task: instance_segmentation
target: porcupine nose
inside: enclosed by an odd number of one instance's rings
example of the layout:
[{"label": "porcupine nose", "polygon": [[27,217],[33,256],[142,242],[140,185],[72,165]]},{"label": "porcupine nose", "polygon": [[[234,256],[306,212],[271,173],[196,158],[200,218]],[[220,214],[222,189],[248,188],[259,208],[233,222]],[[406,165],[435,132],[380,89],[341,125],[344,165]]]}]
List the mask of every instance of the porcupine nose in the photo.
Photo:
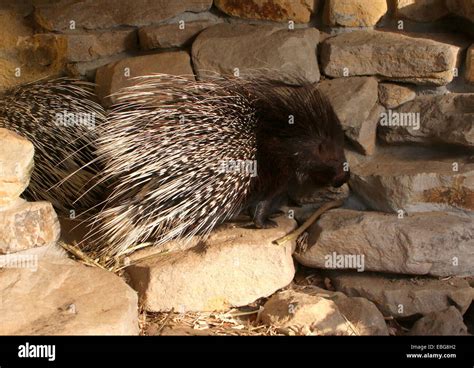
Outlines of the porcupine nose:
[{"label": "porcupine nose", "polygon": [[333,178],[331,186],[332,184],[332,186],[337,188],[341,186],[349,180],[350,176],[350,172],[349,170],[347,171],[342,170]]}]

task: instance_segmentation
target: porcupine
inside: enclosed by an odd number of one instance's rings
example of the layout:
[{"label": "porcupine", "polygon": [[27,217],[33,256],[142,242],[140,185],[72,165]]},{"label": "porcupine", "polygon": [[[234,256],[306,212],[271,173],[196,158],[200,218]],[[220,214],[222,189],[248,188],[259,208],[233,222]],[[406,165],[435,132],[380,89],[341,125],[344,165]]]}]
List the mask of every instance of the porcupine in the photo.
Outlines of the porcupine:
[{"label": "porcupine", "polygon": [[31,176],[30,184],[25,192],[26,198],[34,200],[46,200],[53,203],[56,209],[66,214],[75,209],[92,207],[98,203],[99,199],[95,192],[86,190],[91,181],[97,176],[99,169],[95,160],[94,147],[97,132],[96,127],[105,121],[105,110],[94,99],[93,84],[70,78],[58,78],[56,79],[42,80],[12,88],[0,94],[0,127],[7,128],[30,140],[33,144],[35,149],[34,162],[35,166]]},{"label": "porcupine", "polygon": [[[108,198],[94,220],[94,225],[90,235],[103,244],[100,254],[111,257],[127,254],[140,243],[151,239],[156,246],[178,237],[205,236],[218,224],[232,217],[247,206],[254,209],[254,223],[259,229],[276,226],[269,217],[284,197],[290,181],[310,179],[321,185],[339,186],[348,180],[349,172],[344,170],[343,132],[338,119],[327,99],[311,83],[295,88],[287,88],[277,82],[263,79],[247,80],[236,78],[218,78],[196,82],[187,78],[159,74],[137,78],[135,85],[119,91],[115,96],[117,100],[105,124],[101,126],[97,144],[97,154],[104,167],[100,181],[114,183]],[[256,160],[257,174],[254,178],[244,170],[221,170],[225,162],[251,162]]]}]

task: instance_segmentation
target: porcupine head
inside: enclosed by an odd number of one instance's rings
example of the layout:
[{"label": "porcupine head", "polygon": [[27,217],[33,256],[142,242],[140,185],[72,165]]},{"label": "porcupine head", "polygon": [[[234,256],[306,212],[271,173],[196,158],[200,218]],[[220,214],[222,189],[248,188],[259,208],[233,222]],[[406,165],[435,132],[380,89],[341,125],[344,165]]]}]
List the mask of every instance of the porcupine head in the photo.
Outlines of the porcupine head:
[{"label": "porcupine head", "polygon": [[256,96],[257,110],[257,163],[258,173],[249,205],[253,214],[255,225],[260,228],[276,227],[277,225],[268,217],[286,200],[289,183],[301,183],[307,181],[316,186],[330,186],[339,187],[349,180],[350,174],[343,149],[344,143],[344,135],[340,122],[329,101],[314,85],[305,85],[301,87],[287,87],[267,88]]}]

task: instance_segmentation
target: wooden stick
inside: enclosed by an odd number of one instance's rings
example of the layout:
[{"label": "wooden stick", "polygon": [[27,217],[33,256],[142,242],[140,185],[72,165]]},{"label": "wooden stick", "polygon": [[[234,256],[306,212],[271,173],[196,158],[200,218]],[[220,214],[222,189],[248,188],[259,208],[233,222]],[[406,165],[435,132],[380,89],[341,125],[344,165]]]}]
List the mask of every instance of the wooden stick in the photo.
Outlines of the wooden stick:
[{"label": "wooden stick", "polygon": [[273,243],[278,245],[282,245],[291,240],[295,240],[308,228],[325,212],[333,208],[340,207],[344,203],[345,199],[341,199],[329,202],[328,202],[323,205],[315,212],[298,228],[289,234],[274,241]]}]

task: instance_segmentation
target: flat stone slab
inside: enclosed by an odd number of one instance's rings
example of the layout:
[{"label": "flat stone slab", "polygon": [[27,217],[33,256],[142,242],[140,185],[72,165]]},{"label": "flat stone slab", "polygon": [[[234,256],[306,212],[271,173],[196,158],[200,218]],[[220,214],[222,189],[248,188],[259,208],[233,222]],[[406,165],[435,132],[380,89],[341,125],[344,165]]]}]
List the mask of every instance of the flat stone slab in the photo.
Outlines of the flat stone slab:
[{"label": "flat stone slab", "polygon": [[[231,307],[243,306],[249,304],[262,297],[266,297],[290,283],[293,278],[295,270],[291,254],[295,245],[290,242],[284,246],[277,246],[271,242],[295,229],[296,222],[284,217],[278,219],[279,227],[274,229],[257,230],[251,227],[247,228],[236,227],[231,224],[224,225],[213,232],[205,244],[199,244],[195,247],[186,250],[150,256],[145,248],[144,253],[147,257],[125,269],[132,287],[137,290],[143,307],[149,311],[168,311],[172,309],[179,312],[225,310]],[[140,255],[135,255],[134,260],[140,259]]]},{"label": "flat stone slab", "polygon": [[178,23],[173,24],[153,25],[141,28],[138,33],[140,46],[143,50],[151,50],[161,48],[183,47],[191,43],[194,38],[203,30],[210,26],[214,25],[220,21],[219,18],[215,20],[197,20],[183,23],[182,25]]},{"label": "flat stone slab", "polygon": [[[62,257],[47,251],[38,257],[38,252],[28,267],[5,268],[0,273],[0,334],[5,335],[137,335],[139,331],[138,324],[138,299],[136,293],[119,277],[105,270],[89,267]],[[28,266],[24,259],[16,264]],[[22,252],[23,257],[29,253]]]},{"label": "flat stone slab", "polygon": [[348,77],[322,81],[318,84],[318,88],[322,91],[332,104],[334,110],[340,121],[346,136],[355,146],[361,152],[370,156],[375,151],[377,124],[383,109],[377,104],[378,94],[378,85],[377,80],[373,77]]},{"label": "flat stone slab", "polygon": [[379,271],[403,274],[446,276],[456,275],[463,276],[474,275],[474,222],[471,217],[441,212],[413,213],[400,219],[397,215],[368,211],[357,211],[345,209],[336,209],[325,213],[309,230],[308,247],[295,252],[294,257],[300,263],[306,266],[327,269],[356,269],[360,271]]},{"label": "flat stone slab", "polygon": [[434,312],[440,312],[452,306],[456,307],[460,314],[464,314],[471,304],[474,294],[474,290],[465,279],[453,278],[446,280],[440,280],[432,278],[411,278],[377,274],[366,274],[343,272],[335,272],[330,278],[335,289],[342,292],[351,297],[363,297],[373,302],[385,316],[402,317],[407,317],[419,314],[424,315]]},{"label": "flat stone slab", "polygon": [[310,17],[318,8],[319,1],[309,0],[294,1],[292,0],[274,0],[270,1],[262,0],[249,0],[245,1],[225,0],[215,0],[214,3],[217,8],[228,15],[248,19],[256,19],[276,21],[293,21],[297,23],[306,23],[310,21]]},{"label": "flat stone slab", "polygon": [[98,29],[111,28],[122,25],[135,26],[141,26],[159,22],[175,16],[186,11],[195,12],[202,12],[208,10],[212,5],[212,0],[183,0],[177,1],[155,0],[136,0],[133,2],[126,0],[85,0],[78,2],[66,0],[60,0],[48,4],[36,6],[34,16],[37,23],[42,27],[49,31],[67,31],[71,29],[71,21],[74,21],[74,27],[77,29]]},{"label": "flat stone slab", "polygon": [[356,164],[350,163],[351,171],[350,187],[371,209],[386,212],[397,212],[402,211],[406,213],[425,211],[453,211],[471,214],[474,209],[474,163],[466,154],[448,156],[435,154],[425,154],[423,150],[411,147],[407,148],[380,151],[375,155]]},{"label": "flat stone slab", "polygon": [[334,27],[372,27],[384,16],[387,11],[387,0],[326,0],[323,17],[325,24]]},{"label": "flat stone slab", "polygon": [[441,144],[450,144],[468,148],[474,148],[474,93],[451,93],[444,95],[436,95],[420,96],[395,110],[390,111],[379,121],[378,136],[381,140],[389,144],[408,143],[417,143],[426,145]]},{"label": "flat stone slab", "polygon": [[424,85],[446,85],[453,79],[459,50],[456,46],[427,39],[410,37],[397,33],[369,30],[343,33],[326,39],[321,46],[321,65],[323,73],[331,77],[374,75],[378,76],[382,79],[407,82]]},{"label": "flat stone slab", "polygon": [[232,75],[237,73],[241,76],[257,73],[261,76],[265,76],[293,84],[298,84],[302,81],[312,83],[319,81],[320,76],[316,52],[317,45],[319,41],[319,31],[314,28],[289,30],[285,28],[266,25],[232,24],[219,24],[202,31],[194,42],[192,48],[192,58],[194,67],[199,79],[203,79],[213,73]]},{"label": "flat stone slab", "polygon": [[96,92],[103,105],[108,107],[116,101],[115,97],[111,95],[121,89],[132,85],[137,82],[132,78],[140,76],[149,75],[155,73],[162,73],[183,76],[187,76],[193,79],[193,71],[191,65],[189,54],[184,51],[176,51],[174,52],[167,52],[156,54],[137,56],[124,59],[106,65],[98,69],[96,73]]}]

